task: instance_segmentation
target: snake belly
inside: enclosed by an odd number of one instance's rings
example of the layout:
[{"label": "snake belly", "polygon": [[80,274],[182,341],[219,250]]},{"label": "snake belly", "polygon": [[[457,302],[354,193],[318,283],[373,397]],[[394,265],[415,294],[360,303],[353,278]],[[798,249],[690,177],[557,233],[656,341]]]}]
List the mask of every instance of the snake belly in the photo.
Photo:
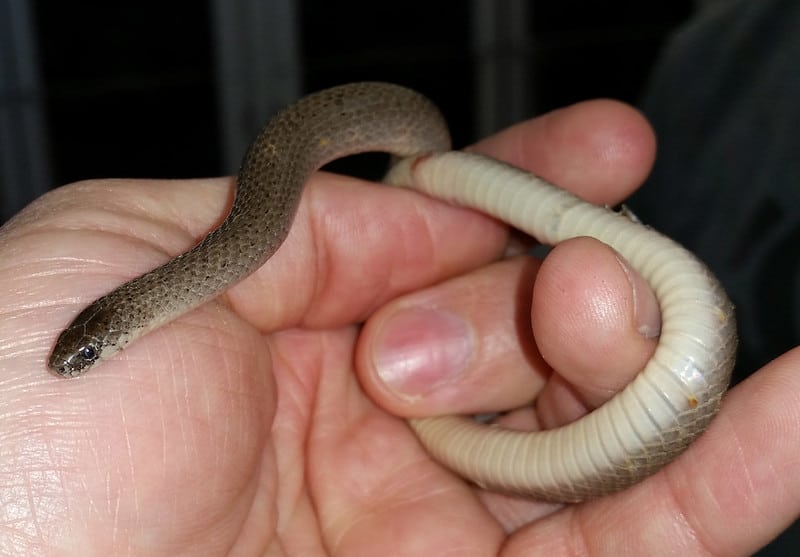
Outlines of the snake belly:
[{"label": "snake belly", "polygon": [[529,173],[491,159],[467,153],[451,152],[447,127],[437,108],[426,98],[410,89],[386,83],[368,82],[338,86],[309,95],[276,115],[261,131],[246,153],[238,176],[234,202],[227,218],[195,247],[151,271],[116,288],[84,309],[59,336],[47,364],[56,375],[78,377],[144,334],[203,304],[259,268],[284,242],[294,218],[305,183],[314,171],[333,159],[368,151],[385,151],[402,160],[391,169],[388,180],[494,216],[550,245],[578,236],[591,236],[613,247],[646,280],[656,295],[662,314],[662,332],[653,357],[629,385],[600,408],[570,424],[548,431],[522,432],[481,424],[467,417],[448,416],[410,420],[410,424],[430,454],[450,469],[479,485],[553,501],[578,502],[618,491],[654,473],[681,453],[703,431],[717,411],[730,379],[737,345],[733,307],[719,283],[697,258],[667,237],[604,208],[597,207]]}]

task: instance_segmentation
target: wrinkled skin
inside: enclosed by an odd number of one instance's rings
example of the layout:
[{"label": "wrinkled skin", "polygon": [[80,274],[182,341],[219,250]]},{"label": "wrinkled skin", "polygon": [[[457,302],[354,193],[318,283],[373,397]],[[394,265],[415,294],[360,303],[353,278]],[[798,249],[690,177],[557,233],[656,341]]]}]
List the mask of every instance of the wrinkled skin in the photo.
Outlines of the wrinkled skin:
[{"label": "wrinkled skin", "polygon": [[[658,313],[647,287],[606,247],[582,238],[561,245],[542,264],[524,256],[499,261],[509,242],[506,229],[494,221],[414,194],[324,173],[311,180],[287,244],[263,268],[218,300],[145,337],[83,378],[65,381],[47,373],[44,363],[55,337],[74,314],[100,294],[184,250],[221,219],[234,187],[231,179],[165,182],[104,180],[70,185],[42,197],[0,231],[0,367],[4,384],[0,392],[0,554],[73,555],[462,555],[747,555],[766,543],[798,516],[800,502],[800,352],[787,353],[731,391],[707,433],[671,466],[630,490],[586,505],[558,506],[484,492],[451,475],[429,459],[400,417],[518,407],[539,395],[537,409],[512,412],[503,419],[527,427],[554,427],[602,403],[634,375],[650,355],[656,340],[636,332],[641,325],[658,328]],[[579,104],[516,126],[473,148],[528,168],[596,203],[617,204],[639,186],[651,166],[656,145],[649,126],[636,111],[611,101]]]}]

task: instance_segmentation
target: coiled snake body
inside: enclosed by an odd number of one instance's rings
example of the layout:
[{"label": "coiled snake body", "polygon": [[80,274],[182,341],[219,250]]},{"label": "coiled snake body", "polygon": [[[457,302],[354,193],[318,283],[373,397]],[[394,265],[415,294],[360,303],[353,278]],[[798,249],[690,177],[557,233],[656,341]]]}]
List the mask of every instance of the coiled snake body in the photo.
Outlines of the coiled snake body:
[{"label": "coiled snake body", "polygon": [[391,169],[388,180],[488,213],[551,245],[576,236],[592,236],[612,246],[647,280],[660,303],[663,330],[653,357],[630,385],[597,410],[562,428],[539,432],[520,432],[480,424],[469,418],[447,416],[409,421],[422,443],[437,460],[479,485],[527,494],[547,500],[575,502],[617,491],[651,474],[680,454],[705,428],[717,410],[730,378],[736,343],[733,307],[717,281],[692,254],[662,235],[609,210],[593,206],[531,174],[487,158],[449,150],[448,131],[437,109],[426,98],[408,89],[384,83],[356,83],[328,89],[304,98],[277,115],[262,131],[247,152],[238,179],[235,201],[227,220],[190,251],[121,286],[84,309],[58,338],[48,363],[59,376],[76,377],[147,332],[200,305],[254,271],[276,251],[288,234],[305,182],[316,169],[335,158],[366,151],[387,151],[403,159]]}]

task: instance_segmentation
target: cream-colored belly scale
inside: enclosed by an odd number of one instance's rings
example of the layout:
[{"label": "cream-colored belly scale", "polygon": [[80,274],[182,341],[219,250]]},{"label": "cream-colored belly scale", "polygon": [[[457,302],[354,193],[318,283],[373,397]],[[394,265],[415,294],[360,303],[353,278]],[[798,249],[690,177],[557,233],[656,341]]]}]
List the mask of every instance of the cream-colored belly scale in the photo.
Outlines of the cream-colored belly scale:
[{"label": "cream-colored belly scale", "polygon": [[631,384],[600,408],[566,427],[542,432],[519,432],[483,425],[461,416],[411,420],[411,425],[428,451],[445,465],[478,484],[556,501],[580,501],[617,491],[651,474],[680,454],[705,428],[717,410],[730,377],[736,345],[734,309],[717,281],[693,255],[666,237],[613,212],[592,205],[528,173],[477,155],[449,151],[448,133],[438,112],[427,99],[405,88],[381,83],[359,83],[332,88],[302,99],[272,119],[248,151],[238,178],[236,197],[228,219],[196,247],[90,304],[59,336],[48,364],[57,375],[77,377],[143,334],[200,305],[254,271],[279,248],[289,230],[304,185],[311,173],[330,160],[358,152],[384,150],[405,158],[391,170],[389,179],[437,197],[489,213],[551,245],[577,236],[592,236],[612,246],[646,279],[656,294],[662,313],[662,331],[654,356]]}]

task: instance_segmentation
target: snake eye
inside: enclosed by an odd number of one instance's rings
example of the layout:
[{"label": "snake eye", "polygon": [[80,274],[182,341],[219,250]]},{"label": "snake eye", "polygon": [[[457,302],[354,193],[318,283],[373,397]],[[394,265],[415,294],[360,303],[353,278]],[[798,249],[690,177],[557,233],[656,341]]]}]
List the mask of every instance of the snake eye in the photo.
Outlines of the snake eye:
[{"label": "snake eye", "polygon": [[95,348],[90,345],[80,347],[79,352],[80,356],[87,362],[94,362],[97,358],[97,352]]}]

